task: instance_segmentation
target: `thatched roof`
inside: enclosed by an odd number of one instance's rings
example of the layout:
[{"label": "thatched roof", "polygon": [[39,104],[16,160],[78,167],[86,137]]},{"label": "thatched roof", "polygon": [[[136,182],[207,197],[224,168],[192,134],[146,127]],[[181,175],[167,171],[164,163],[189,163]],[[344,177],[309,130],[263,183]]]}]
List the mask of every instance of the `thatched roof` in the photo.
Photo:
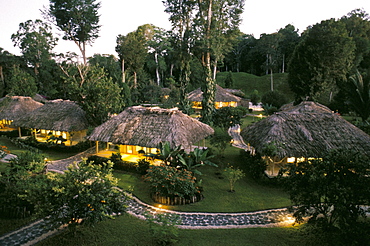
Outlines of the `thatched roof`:
[{"label": "thatched roof", "polygon": [[[232,94],[228,92],[220,86],[218,85],[216,85],[216,89],[215,102],[238,102],[242,99],[241,98]],[[203,93],[201,90],[201,88],[199,88],[193,91],[188,94],[188,98],[190,101],[194,101],[201,102],[203,98]]]},{"label": "thatched roof", "polygon": [[38,102],[44,103],[48,101],[48,99],[47,99],[43,96],[39,94],[35,94],[35,95],[32,99]]},{"label": "thatched roof", "polygon": [[238,89],[224,88],[224,90],[225,90],[229,93],[239,97],[244,98],[245,96],[245,94],[242,90]]},{"label": "thatched roof", "polygon": [[42,106],[43,106],[43,104],[36,101],[29,97],[17,96],[7,96],[0,99],[0,119],[13,120],[14,120],[20,117],[29,112],[31,112],[36,109]]},{"label": "thatched roof", "polygon": [[84,130],[88,128],[88,123],[85,112],[75,103],[71,101],[58,99],[59,100],[48,101],[41,107],[35,110],[31,113],[26,114],[13,122],[13,125],[20,127],[50,130],[71,132],[76,131]]},{"label": "thatched roof", "polygon": [[134,106],[126,109],[118,115],[99,126],[95,128],[91,135],[86,138],[93,141],[111,142],[115,144],[130,145],[134,145],[153,148],[158,147],[159,142],[169,142],[171,147],[181,146],[187,150],[194,144],[212,134],[214,131],[211,127],[183,113],[176,108],[170,109],[164,109],[156,107],[150,107]]},{"label": "thatched roof", "polygon": [[370,156],[370,136],[338,115],[332,112],[329,108],[317,103],[306,101],[292,108],[274,114],[243,129],[241,133],[244,142],[251,144],[259,153],[263,154],[263,149],[267,144],[272,143],[277,147],[277,156],[281,158],[286,157],[321,157],[329,151],[333,149],[346,149],[360,152]]}]

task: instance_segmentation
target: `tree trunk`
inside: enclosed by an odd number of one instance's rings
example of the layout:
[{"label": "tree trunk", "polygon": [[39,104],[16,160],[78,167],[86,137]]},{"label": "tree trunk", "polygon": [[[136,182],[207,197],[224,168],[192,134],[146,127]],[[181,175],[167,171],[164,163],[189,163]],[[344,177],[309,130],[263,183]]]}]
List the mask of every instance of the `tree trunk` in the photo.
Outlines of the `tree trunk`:
[{"label": "tree trunk", "polygon": [[173,74],[174,64],[172,63],[171,62],[170,69],[170,75],[172,78]]},{"label": "tree trunk", "polygon": [[82,52],[84,65],[87,65],[86,50],[86,46],[84,45],[86,45],[84,41],[83,43],[83,51]]},{"label": "tree trunk", "polygon": [[283,58],[282,67],[282,73],[285,73],[285,54],[283,54]]},{"label": "tree trunk", "polygon": [[158,55],[156,51],[154,54],[156,66],[156,73],[157,81],[157,85],[160,86],[160,81],[159,68],[158,59]]},{"label": "tree trunk", "polygon": [[125,83],[125,73],[124,62],[125,64],[123,57],[122,60],[122,83]]},{"label": "tree trunk", "polygon": [[215,86],[214,81],[212,78],[211,60],[210,45],[210,41],[211,37],[210,32],[211,32],[212,8],[212,0],[210,0],[208,8],[207,23],[205,39],[206,39],[207,52],[205,53],[205,57],[204,64],[206,71],[206,79],[205,84],[202,89],[203,93],[202,108],[202,114],[203,122],[210,124],[212,121],[212,114],[214,110],[215,92]]},{"label": "tree trunk", "polygon": [[215,60],[213,68],[213,80],[216,80],[217,68],[217,60]]},{"label": "tree trunk", "polygon": [[275,90],[274,89],[274,85],[273,76],[272,59],[272,58],[271,54],[269,54],[269,58],[270,70],[270,75],[271,91]]},{"label": "tree trunk", "polygon": [[134,83],[133,88],[135,88],[136,90],[137,86],[137,74],[135,70],[134,72]]},{"label": "tree trunk", "polygon": [[271,87],[271,91],[274,91],[274,85],[273,76],[273,72],[271,68],[270,71],[270,77]]}]

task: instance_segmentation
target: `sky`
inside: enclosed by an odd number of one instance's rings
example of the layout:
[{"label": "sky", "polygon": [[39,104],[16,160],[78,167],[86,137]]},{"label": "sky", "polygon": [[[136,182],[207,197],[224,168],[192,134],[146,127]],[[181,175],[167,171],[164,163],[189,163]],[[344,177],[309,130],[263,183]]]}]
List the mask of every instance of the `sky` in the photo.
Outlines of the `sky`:
[{"label": "sky", "polygon": [[[244,12],[242,16],[243,21],[239,29],[246,34],[252,34],[257,38],[263,33],[269,34],[275,32],[289,24],[294,25],[301,33],[309,26],[331,18],[338,19],[355,9],[361,8],[370,14],[370,0],[253,0],[245,0]],[[112,54],[117,56],[115,50],[116,42],[116,38],[119,34],[123,35],[136,30],[138,26],[145,24],[152,24],[170,31],[171,25],[168,20],[169,15],[164,12],[164,7],[161,0],[100,0],[101,6],[99,11],[101,28],[99,33],[100,37],[94,42],[92,47],[87,46],[87,55],[91,56],[94,54]],[[20,55],[20,48],[12,46],[11,35],[19,30],[19,24],[28,20],[42,19],[41,10],[49,5],[49,0],[0,0],[0,47],[8,51],[13,54]],[[57,53],[65,53],[69,51],[75,52],[79,54],[77,47],[72,41],[62,41],[56,30],[55,36],[59,37],[60,41],[53,51]]]}]

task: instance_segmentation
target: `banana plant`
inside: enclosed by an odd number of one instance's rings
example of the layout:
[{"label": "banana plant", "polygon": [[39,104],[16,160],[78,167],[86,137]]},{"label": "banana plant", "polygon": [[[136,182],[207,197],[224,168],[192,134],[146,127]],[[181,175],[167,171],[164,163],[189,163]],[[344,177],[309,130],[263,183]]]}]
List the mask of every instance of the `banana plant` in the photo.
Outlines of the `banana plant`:
[{"label": "banana plant", "polygon": [[183,167],[189,171],[193,172],[195,174],[202,175],[202,173],[196,168],[206,165],[217,167],[217,165],[211,161],[209,160],[215,156],[213,155],[208,156],[208,149],[204,150],[204,149],[195,148],[194,151],[191,152],[183,158],[182,157],[181,163]]}]

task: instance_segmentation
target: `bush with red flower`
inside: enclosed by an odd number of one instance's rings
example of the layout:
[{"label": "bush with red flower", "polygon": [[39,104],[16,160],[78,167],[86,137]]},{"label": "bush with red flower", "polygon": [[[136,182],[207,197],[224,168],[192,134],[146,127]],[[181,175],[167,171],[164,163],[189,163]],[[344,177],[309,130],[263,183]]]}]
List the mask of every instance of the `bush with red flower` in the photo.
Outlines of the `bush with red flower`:
[{"label": "bush with red flower", "polygon": [[148,173],[144,176],[145,180],[150,183],[151,191],[157,194],[168,197],[181,197],[192,196],[200,193],[200,190],[196,183],[196,179],[193,174],[193,173],[185,169],[178,169],[174,167],[166,165],[162,165],[158,166],[152,166],[148,169]]}]

